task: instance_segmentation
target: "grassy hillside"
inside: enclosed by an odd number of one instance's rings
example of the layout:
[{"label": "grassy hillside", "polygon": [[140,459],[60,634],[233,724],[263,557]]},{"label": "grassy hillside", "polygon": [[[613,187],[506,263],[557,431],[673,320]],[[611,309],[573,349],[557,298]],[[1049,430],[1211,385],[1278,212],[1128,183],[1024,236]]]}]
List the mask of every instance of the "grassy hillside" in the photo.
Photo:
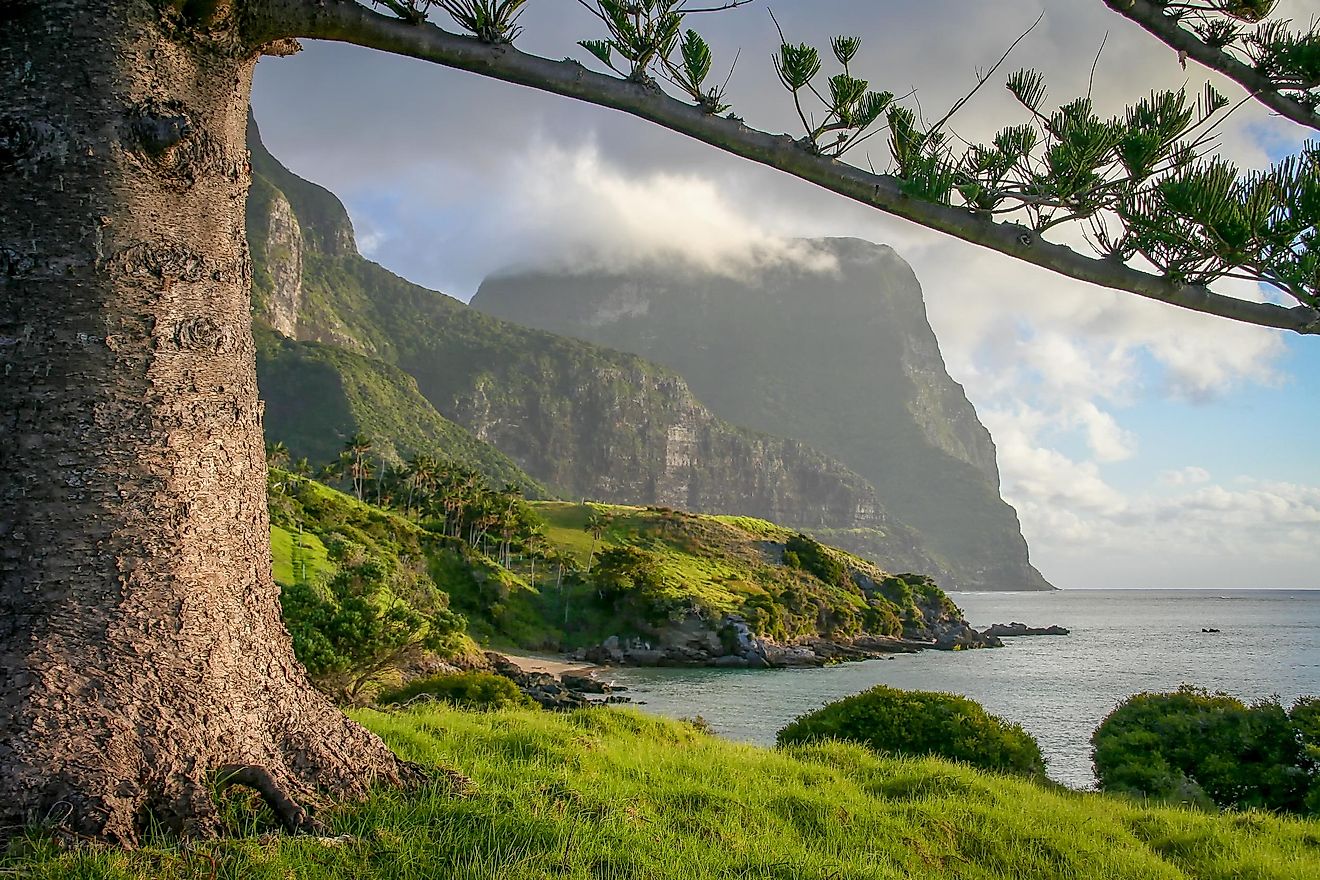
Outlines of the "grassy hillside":
[{"label": "grassy hillside", "polygon": [[356,715],[405,757],[428,766],[458,769],[474,782],[462,796],[438,785],[411,793],[379,792],[365,804],[340,806],[324,814],[330,839],[253,836],[269,826],[236,803],[225,812],[236,831],[246,837],[181,845],[162,840],[133,853],[59,850],[38,839],[0,869],[34,880],[209,880],[216,878],[328,880],[542,880],[553,877],[580,880],[898,880],[1079,880],[1308,880],[1320,875],[1320,823],[1253,813],[1219,815],[1146,807],[1112,796],[1063,792],[934,760],[885,760],[854,746],[829,745],[775,751],[720,741],[681,722],[655,720],[631,711],[596,709],[561,715],[523,711],[471,714],[431,707],[415,713],[360,712]]},{"label": "grassy hillside", "polygon": [[[283,590],[286,621],[304,662],[317,673],[311,658],[308,627],[331,632],[335,627],[321,619],[325,611],[315,601],[332,597],[335,579],[369,565],[372,578],[367,595],[374,606],[398,606],[426,615],[436,615],[456,630],[439,645],[426,648],[445,658],[476,653],[472,633],[488,639],[501,633],[505,625],[495,598],[530,589],[518,577],[459,540],[444,535],[400,514],[371,505],[319,483],[272,469],[268,495],[274,578]],[[345,699],[344,686],[369,664],[361,660],[317,679],[330,692]],[[392,666],[371,678],[386,685],[397,681],[400,673]],[[534,620],[522,624],[533,631],[539,623]],[[456,620],[450,616],[452,611],[464,616]],[[406,665],[411,654],[401,660]]]},{"label": "grassy hillside", "polygon": [[556,502],[511,502],[518,508],[504,553],[498,540],[478,541],[475,547],[434,521],[422,521],[364,503],[319,483],[272,470],[270,500],[275,578],[285,588],[306,584],[319,591],[346,566],[373,559],[385,570],[385,595],[399,595],[418,607],[443,607],[463,615],[465,633],[483,644],[499,647],[566,650],[597,645],[613,636],[674,645],[722,633],[727,614],[743,617],[751,634],[783,645],[819,636],[844,641],[863,635],[930,637],[933,628],[960,621],[960,611],[932,583],[914,576],[894,577],[868,562],[760,519],[689,514],[667,509]]},{"label": "grassy hillside", "polygon": [[[859,557],[803,539],[793,530],[751,517],[700,515],[660,508],[545,502],[532,505],[545,524],[545,538],[584,570],[592,553],[597,577],[568,587],[564,596],[542,596],[543,606],[560,603],[570,621],[562,627],[562,641],[567,646],[591,644],[611,635],[655,637],[656,632],[690,617],[713,622],[730,613],[743,616],[754,633],[783,642],[816,635],[847,639],[861,634],[922,636],[934,616],[959,614],[941,591],[918,579],[900,580]],[[626,584],[634,590],[631,601],[599,601],[600,592],[615,580],[611,564],[630,574]],[[810,564],[785,551],[799,540],[833,564],[831,572]],[[587,529],[590,517],[601,521],[598,537]]]},{"label": "grassy hillside", "polygon": [[259,324],[255,325],[260,393],[266,404],[265,429],[268,441],[285,443],[293,460],[304,457],[317,466],[334,460],[342,450],[346,439],[361,432],[373,440],[375,454],[398,463],[418,454],[433,454],[474,468],[496,484],[515,484],[531,497],[545,497],[550,494],[540,483],[523,472],[512,460],[492,446],[475,439],[469,432],[440,415],[418,390],[415,380],[402,370],[336,346],[290,340]]}]

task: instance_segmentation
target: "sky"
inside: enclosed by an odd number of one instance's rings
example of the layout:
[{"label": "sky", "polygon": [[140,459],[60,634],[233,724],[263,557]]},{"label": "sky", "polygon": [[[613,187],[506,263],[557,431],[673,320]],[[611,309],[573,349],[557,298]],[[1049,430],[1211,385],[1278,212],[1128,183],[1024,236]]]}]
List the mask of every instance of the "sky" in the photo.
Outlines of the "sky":
[{"label": "sky", "polygon": [[[409,279],[467,300],[487,274],[514,265],[590,259],[613,265],[660,256],[729,269],[769,251],[793,258],[792,238],[843,235],[891,244],[915,267],[950,374],[962,384],[997,443],[1004,497],[1017,508],[1035,565],[1059,588],[1320,588],[1320,339],[1236,324],[1082,284],[917,227],[641,121],[578,102],[352,46],[305,42],[303,53],[259,63],[252,102],[267,145],[292,170],[331,189],[346,202],[364,254]],[[1113,114],[1154,88],[1198,86],[1209,77],[1094,0],[776,0],[769,4],[791,41],[825,46],[835,33],[863,37],[854,72],[899,95],[912,89],[925,116],[940,117],[1043,11],[1043,20],[951,125],[960,138],[984,141],[1002,126],[1025,121],[1001,83],[1017,67],[1034,67],[1045,73],[1054,105],[1091,91],[1099,112]],[[765,1],[690,19],[710,41],[721,80],[737,56],[727,90],[734,110],[756,128],[799,134],[789,97],[778,84],[769,58],[779,43]],[[1221,129],[1220,151],[1244,167],[1260,167],[1297,149],[1311,133],[1246,102]],[[529,0],[520,49],[592,62],[575,40],[602,36],[600,26],[573,0]],[[1320,0],[1282,0],[1278,12],[1303,24],[1320,15]],[[853,161],[884,166],[889,158],[880,149]],[[1242,91],[1219,80],[1220,90],[1236,100]],[[1261,292],[1247,285],[1233,292],[1258,298]]]}]

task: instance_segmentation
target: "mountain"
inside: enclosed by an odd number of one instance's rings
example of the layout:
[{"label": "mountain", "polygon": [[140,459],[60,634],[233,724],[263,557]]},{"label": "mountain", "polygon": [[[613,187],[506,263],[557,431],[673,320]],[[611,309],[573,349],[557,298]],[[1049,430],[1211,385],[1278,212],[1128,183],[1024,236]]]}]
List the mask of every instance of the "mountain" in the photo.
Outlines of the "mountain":
[{"label": "mountain", "polygon": [[333,194],[290,173],[264,148],[254,123],[249,139],[254,177],[247,213],[254,268],[254,324],[260,344],[259,379],[267,403],[267,438],[286,442],[294,458],[332,452],[359,429],[400,455],[456,449],[494,479],[504,481],[507,461],[555,494],[612,503],[654,505],[767,518],[847,545],[890,570],[923,572],[954,588],[982,582],[962,579],[930,549],[929,541],[892,513],[872,482],[809,442],[743,428],[710,412],[679,374],[636,356],[486,315],[444,294],[416,286],[358,255],[347,213]]},{"label": "mountain", "polygon": [[[1000,498],[995,446],[960,386],[950,378],[925,312],[922,290],[912,270],[891,248],[853,239],[802,241],[794,251],[812,254],[809,261],[781,261],[732,275],[670,265],[613,271],[521,271],[487,279],[471,304],[488,314],[641,355],[681,374],[717,417],[760,431],[796,439],[843,463],[873,486],[890,515],[914,529],[927,550],[958,589],[1046,589],[1050,587],[1031,565],[1015,511]],[[867,534],[827,532],[829,540],[874,556]]]},{"label": "mountain", "polygon": [[[285,442],[292,459],[306,458],[316,466],[336,459],[348,438],[360,432],[372,437],[375,453],[396,462],[425,453],[460,461],[484,474],[494,484],[516,484],[533,498],[551,494],[505,455],[440,414],[419,391],[415,379],[395,366],[365,355],[361,343],[325,324],[324,300],[316,279],[304,277],[323,257],[358,260],[351,224],[338,199],[327,191],[296,177],[271,159],[253,133],[255,170],[247,207],[247,229],[253,260],[253,303],[259,391],[264,404],[267,440]],[[298,337],[305,328],[316,328],[310,339]]]}]

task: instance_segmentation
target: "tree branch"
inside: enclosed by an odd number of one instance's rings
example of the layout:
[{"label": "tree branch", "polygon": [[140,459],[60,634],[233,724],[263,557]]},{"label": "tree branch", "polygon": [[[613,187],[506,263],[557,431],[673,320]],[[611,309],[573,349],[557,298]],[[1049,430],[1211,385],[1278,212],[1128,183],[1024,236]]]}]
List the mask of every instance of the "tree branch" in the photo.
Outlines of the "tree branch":
[{"label": "tree branch", "polygon": [[1282,93],[1277,85],[1268,77],[1223,50],[1210,45],[1163,12],[1161,6],[1148,0],[1104,0],[1105,4],[1114,11],[1139,25],[1148,32],[1178,52],[1217,72],[1223,74],[1241,85],[1258,101],[1283,116],[1301,125],[1320,130],[1320,114]]},{"label": "tree branch", "polygon": [[669,96],[652,86],[591,72],[573,60],[556,61],[522,52],[508,45],[490,45],[425,24],[414,25],[383,16],[349,0],[254,0],[253,5],[262,7],[252,38],[260,44],[274,39],[301,37],[344,42],[415,58],[611,108],[642,118],[730,153],[785,172],[866,205],[1071,278],[1233,320],[1305,334],[1320,334],[1320,311],[1306,306],[1287,307],[1268,303],[1257,303],[1218,294],[1203,286],[1182,284],[1126,265],[1114,259],[1091,257],[1042,239],[1026,227],[1010,222],[999,222],[967,209],[909,197],[898,177],[873,173],[809,151],[788,135],[774,135],[745,126],[740,120],[716,116]]}]

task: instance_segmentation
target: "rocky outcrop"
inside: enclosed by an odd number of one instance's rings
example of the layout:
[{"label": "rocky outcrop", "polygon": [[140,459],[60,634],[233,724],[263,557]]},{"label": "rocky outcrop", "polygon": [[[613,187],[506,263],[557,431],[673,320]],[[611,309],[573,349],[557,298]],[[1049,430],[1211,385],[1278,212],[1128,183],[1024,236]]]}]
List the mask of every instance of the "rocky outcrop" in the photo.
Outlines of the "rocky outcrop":
[{"label": "rocky outcrop", "polygon": [[[485,668],[514,682],[522,692],[543,708],[558,711],[569,711],[603,703],[622,703],[631,702],[629,698],[614,694],[615,688],[588,675],[567,673],[558,676],[543,672],[526,672],[507,658],[495,652],[485,652]],[[599,696],[605,699],[593,699],[587,695]]]},{"label": "rocky outcrop", "polygon": [[1020,622],[1013,622],[1008,624],[996,623],[982,631],[983,636],[1001,638],[1012,637],[1047,636],[1062,636],[1070,634],[1070,630],[1061,626],[1053,625],[1045,627],[1032,627]]},{"label": "rocky outcrop", "polygon": [[302,308],[302,233],[297,219],[288,201],[281,192],[270,188],[263,199],[260,193],[249,205],[249,211],[256,212],[261,216],[249,219],[249,228],[264,229],[264,235],[255,236],[250,246],[261,249],[256,255],[256,264],[263,267],[262,277],[254,279],[256,314],[278,333],[290,338],[298,338],[298,318]]},{"label": "rocky outcrop", "polygon": [[331,192],[292,173],[270,154],[261,140],[255,120],[249,115],[247,143],[252,165],[253,176],[282,194],[292,206],[297,215],[299,232],[307,249],[328,256],[357,256],[358,252],[351,220],[339,199]]},{"label": "rocky outcrop", "polygon": [[[471,303],[488,314],[637,354],[678,372],[716,417],[778,436],[794,438],[844,464],[871,485],[891,519],[912,528],[924,554],[936,562],[943,586],[956,589],[1046,589],[1050,587],[1031,565],[1015,512],[1000,497],[995,447],[960,386],[950,378],[926,317],[920,286],[908,265],[890,248],[852,239],[831,239],[798,243],[810,260],[767,262],[738,277],[672,265],[640,267],[623,272],[538,271],[489,277]],[[886,564],[885,552],[859,524],[838,518],[823,538]]]},{"label": "rocky outcrop", "polygon": [[941,612],[918,630],[919,636],[892,637],[866,634],[844,638],[809,637],[783,644],[755,635],[744,618],[733,613],[713,622],[692,614],[664,628],[650,638],[612,636],[600,644],[573,652],[573,658],[607,666],[702,666],[752,669],[823,666],[838,663],[884,658],[896,654],[928,650],[958,650],[1003,646],[997,638],[977,632],[956,613]]}]

